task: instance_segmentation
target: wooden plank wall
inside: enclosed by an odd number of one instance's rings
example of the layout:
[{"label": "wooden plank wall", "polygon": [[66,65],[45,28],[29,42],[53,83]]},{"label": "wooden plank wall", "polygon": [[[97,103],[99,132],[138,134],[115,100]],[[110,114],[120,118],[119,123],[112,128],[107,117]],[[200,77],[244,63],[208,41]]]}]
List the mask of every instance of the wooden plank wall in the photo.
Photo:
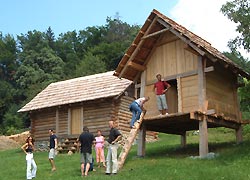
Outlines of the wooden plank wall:
[{"label": "wooden plank wall", "polygon": [[89,129],[91,133],[96,134],[97,132],[97,130],[101,130],[103,134],[103,135],[107,136],[109,132],[110,128],[109,127],[108,121],[112,120],[116,120],[114,118],[115,110],[112,105],[112,99],[104,99],[100,101],[93,101],[85,103],[84,102],[83,109],[83,126],[87,126]]},{"label": "wooden plank wall", "polygon": [[59,113],[58,120],[59,118],[58,123],[58,131],[56,133],[61,136],[63,135],[67,135],[68,133],[68,106],[63,106],[63,107],[58,109],[59,112],[58,115]]},{"label": "wooden plank wall", "polygon": [[216,69],[216,70],[207,74],[206,75],[206,80],[207,94],[206,94],[208,102],[208,109],[215,109],[216,114],[221,115],[232,118],[233,119],[237,119],[237,111],[240,111],[237,107],[237,103],[239,102],[235,102],[237,98],[234,97],[234,88],[233,84],[236,83],[235,77],[234,79],[231,74],[227,73],[224,69],[224,71],[220,71]]},{"label": "wooden plank wall", "polygon": [[180,79],[181,81],[181,89],[180,87],[182,98],[182,103],[181,108],[182,106],[181,112],[188,112],[197,111],[199,107],[198,106],[198,75],[194,75],[192,76],[184,77]]},{"label": "wooden plank wall", "polygon": [[32,134],[33,134],[35,139],[38,140],[48,140],[49,136],[48,130],[52,128],[52,129],[56,129],[56,110],[53,108],[49,109],[46,109],[33,112],[30,116],[31,117],[32,125]]},{"label": "wooden plank wall", "polygon": [[156,78],[155,77],[157,73],[159,73],[164,77],[170,76],[187,72],[198,69],[197,68],[197,59],[198,59],[197,55],[196,55],[185,49],[186,46],[185,43],[180,40],[176,40],[168,42],[167,40],[168,35],[165,35],[166,39],[164,39],[165,43],[162,42],[163,40],[157,44],[160,44],[151,55],[149,58],[147,66],[146,75],[146,79],[147,83],[155,80]]},{"label": "wooden plank wall", "polygon": [[119,129],[123,132],[129,132],[130,130],[130,126],[129,124],[132,117],[132,113],[128,110],[130,104],[134,101],[134,98],[126,96],[123,96],[120,100],[120,104],[118,106],[119,111],[118,112],[118,123]]}]

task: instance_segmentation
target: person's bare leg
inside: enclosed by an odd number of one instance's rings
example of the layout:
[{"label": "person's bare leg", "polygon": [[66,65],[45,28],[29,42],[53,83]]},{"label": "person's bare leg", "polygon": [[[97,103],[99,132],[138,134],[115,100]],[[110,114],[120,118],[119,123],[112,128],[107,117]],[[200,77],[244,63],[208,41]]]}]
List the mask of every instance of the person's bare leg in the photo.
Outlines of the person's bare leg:
[{"label": "person's bare leg", "polygon": [[52,171],[55,171],[56,169],[55,164],[53,159],[49,159],[52,169]]},{"label": "person's bare leg", "polygon": [[81,173],[83,177],[84,175],[84,163],[82,163],[81,166]]},{"label": "person's bare leg", "polygon": [[89,169],[90,167],[90,163],[87,163],[86,166],[85,172],[85,176],[89,175],[88,174]]}]

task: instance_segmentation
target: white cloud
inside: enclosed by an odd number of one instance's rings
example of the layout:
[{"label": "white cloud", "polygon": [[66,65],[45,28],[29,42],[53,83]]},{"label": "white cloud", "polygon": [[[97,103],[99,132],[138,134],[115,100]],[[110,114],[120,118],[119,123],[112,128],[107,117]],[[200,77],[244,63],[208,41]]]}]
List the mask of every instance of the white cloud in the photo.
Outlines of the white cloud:
[{"label": "white cloud", "polygon": [[[236,24],[232,22],[225,16],[224,16],[220,10],[223,4],[225,4],[227,0],[179,0],[174,8],[170,12],[172,18],[178,23],[182,25],[197,35],[208,41],[211,45],[217,49],[222,52],[225,51],[229,51],[227,44],[229,40],[235,38],[237,35],[236,28]],[[250,55],[245,52],[241,52],[244,57],[250,58]]]}]

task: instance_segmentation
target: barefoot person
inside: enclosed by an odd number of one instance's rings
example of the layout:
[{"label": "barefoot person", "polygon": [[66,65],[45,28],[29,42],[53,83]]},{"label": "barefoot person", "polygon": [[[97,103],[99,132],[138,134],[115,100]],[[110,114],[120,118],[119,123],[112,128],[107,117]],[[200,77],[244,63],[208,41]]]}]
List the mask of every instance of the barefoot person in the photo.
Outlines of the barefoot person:
[{"label": "barefoot person", "polygon": [[96,157],[96,161],[98,165],[98,168],[102,166],[101,165],[102,163],[103,167],[106,167],[105,163],[104,148],[104,136],[102,136],[102,134],[100,130],[97,131],[97,136],[95,138],[95,145]]},{"label": "barefoot person", "polygon": [[56,166],[55,165],[54,159],[56,155],[57,143],[57,137],[54,133],[53,129],[50,129],[49,132],[50,136],[50,140],[49,149],[50,147],[49,155],[49,159],[52,169],[50,170],[54,171],[56,170]]},{"label": "barefoot person", "polygon": [[37,166],[36,164],[33,156],[34,146],[33,140],[31,136],[28,136],[27,140],[26,138],[26,143],[21,147],[24,152],[26,155],[27,168],[26,173],[27,180],[31,180],[31,179],[36,177]]},{"label": "barefoot person", "polygon": [[138,99],[137,99],[132,102],[129,107],[129,109],[132,113],[132,118],[130,122],[130,127],[133,128],[134,128],[134,124],[137,120],[138,122],[142,111],[144,110],[143,106],[145,102],[146,102],[151,98],[147,97],[143,97]]},{"label": "barefoot person", "polygon": [[162,81],[161,74],[158,74],[156,75],[157,81],[154,85],[154,91],[156,95],[158,109],[160,113],[160,115],[167,115],[168,113],[168,109],[165,93],[167,92],[168,88],[169,88],[172,86],[165,81]]},{"label": "barefoot person", "polygon": [[85,126],[84,128],[83,126],[83,131],[81,135],[79,136],[78,141],[81,145],[81,170],[82,176],[88,176],[88,173],[90,168],[90,164],[91,164],[93,159],[92,158],[92,146],[95,141],[94,135],[88,131],[90,130]]}]

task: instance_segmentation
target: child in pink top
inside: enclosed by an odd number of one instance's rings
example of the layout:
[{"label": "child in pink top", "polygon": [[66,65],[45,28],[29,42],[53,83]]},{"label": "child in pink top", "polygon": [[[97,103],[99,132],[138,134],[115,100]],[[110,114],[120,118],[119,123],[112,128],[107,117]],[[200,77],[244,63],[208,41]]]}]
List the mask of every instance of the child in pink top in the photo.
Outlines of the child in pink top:
[{"label": "child in pink top", "polygon": [[102,162],[104,168],[105,167],[106,167],[105,163],[104,150],[104,137],[102,135],[100,130],[98,130],[97,133],[97,137],[95,137],[96,142],[95,143],[96,159],[96,163],[97,161],[98,167],[100,167]]}]

